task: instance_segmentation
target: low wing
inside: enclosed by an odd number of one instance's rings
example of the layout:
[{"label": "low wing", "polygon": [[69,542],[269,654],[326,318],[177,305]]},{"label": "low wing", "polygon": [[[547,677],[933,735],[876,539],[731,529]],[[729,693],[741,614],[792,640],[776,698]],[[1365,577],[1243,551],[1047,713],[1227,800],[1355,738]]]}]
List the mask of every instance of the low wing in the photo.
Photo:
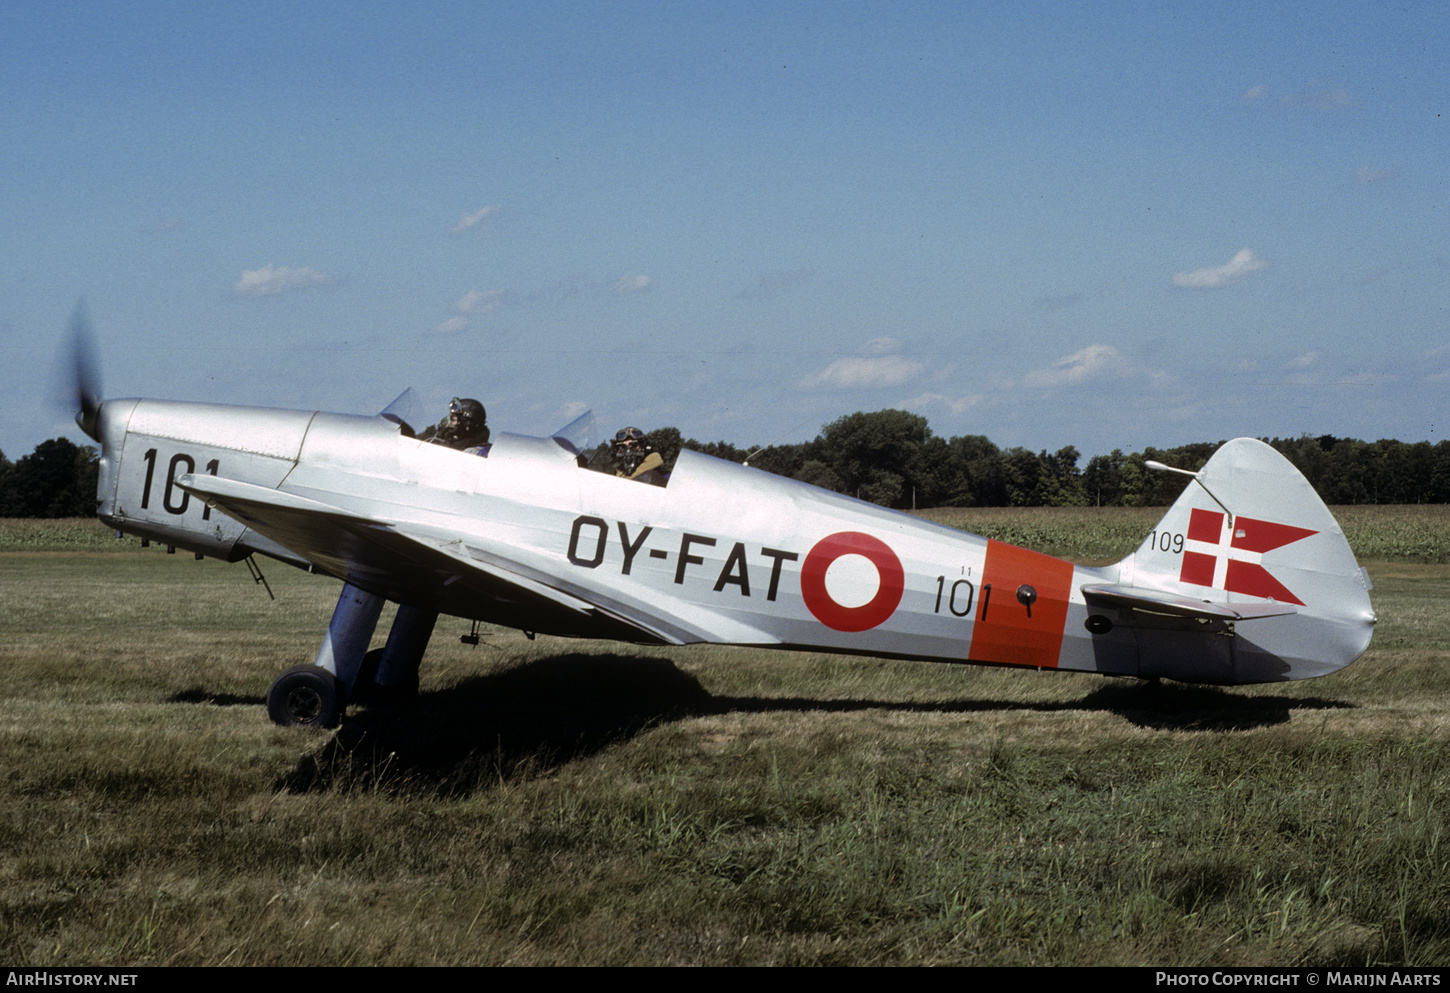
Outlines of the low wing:
[{"label": "low wing", "polygon": [[362,516],[331,504],[240,481],[206,475],[187,474],[177,484],[306,560],[316,569],[397,602],[432,607],[449,614],[502,623],[516,628],[626,640],[682,644],[701,640],[703,635],[633,604],[578,588],[520,560],[507,547],[493,547],[475,537]]},{"label": "low wing", "polygon": [[1085,585],[1080,589],[1087,601],[1099,600],[1117,607],[1127,607],[1154,613],[1221,621],[1241,621],[1294,614],[1298,612],[1294,605],[1282,603],[1231,603],[1209,602],[1158,590],[1128,586],[1104,585]]}]

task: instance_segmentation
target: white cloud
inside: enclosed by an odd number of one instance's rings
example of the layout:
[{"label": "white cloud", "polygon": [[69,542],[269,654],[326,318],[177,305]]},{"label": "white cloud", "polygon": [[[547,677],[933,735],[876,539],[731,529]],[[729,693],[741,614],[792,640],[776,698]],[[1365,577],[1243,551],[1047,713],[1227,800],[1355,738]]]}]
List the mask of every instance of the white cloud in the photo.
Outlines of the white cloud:
[{"label": "white cloud", "polygon": [[897,386],[914,378],[925,368],[925,363],[895,353],[901,344],[895,339],[888,336],[868,341],[859,354],[838,359],[821,371],[802,380],[800,385],[805,388],[865,388]]},{"label": "white cloud", "polygon": [[472,326],[471,315],[486,314],[496,309],[507,300],[507,291],[500,289],[486,291],[471,290],[454,303],[451,308],[456,316],[450,317],[435,327],[434,334],[457,334]]},{"label": "white cloud", "polygon": [[450,229],[450,233],[459,234],[476,226],[487,217],[497,212],[499,208],[493,205],[488,205],[473,213],[463,215],[457,224]]},{"label": "white cloud", "polygon": [[652,281],[649,276],[640,274],[622,276],[614,285],[614,291],[619,294],[649,291],[652,287]]},{"label": "white cloud", "polygon": [[1074,385],[1089,379],[1115,378],[1131,375],[1136,367],[1113,346],[1102,344],[1093,344],[1055,362],[1049,367],[1029,372],[1022,378],[1023,385],[1035,388],[1050,388]]},{"label": "white cloud", "polygon": [[765,297],[789,290],[796,286],[810,282],[815,274],[809,266],[791,270],[776,270],[758,274],[755,288],[742,290],[735,295],[737,299],[749,299],[756,296]]},{"label": "white cloud", "polygon": [[[1286,108],[1304,107],[1316,110],[1335,111],[1348,107],[1355,107],[1359,105],[1357,99],[1343,89],[1328,87],[1318,84],[1313,84],[1298,93],[1278,95],[1271,105]],[[1265,85],[1255,85],[1247,90],[1241,98],[1241,102],[1246,103],[1269,99],[1275,96]]]},{"label": "white cloud", "polygon": [[1318,351],[1309,351],[1293,356],[1281,363],[1280,370],[1272,379],[1277,386],[1286,384],[1305,386],[1326,383],[1325,377],[1331,374],[1318,363],[1321,355]]},{"label": "white cloud", "polygon": [[1034,307],[1040,310],[1051,312],[1063,311],[1079,305],[1085,299],[1082,293],[1064,293],[1040,297],[1033,302]]},{"label": "white cloud", "polygon": [[141,228],[142,232],[153,234],[169,234],[182,232],[189,228],[189,221],[183,219],[171,217],[160,217],[150,226]]},{"label": "white cloud", "polygon": [[939,404],[945,406],[953,415],[960,415],[985,401],[986,397],[981,394],[971,394],[956,398],[951,397],[938,393],[925,393],[904,402],[901,406],[905,409],[912,410]]},{"label": "white cloud", "polygon": [[333,287],[337,283],[333,277],[309,267],[278,267],[270,263],[260,269],[244,271],[233,287],[233,295],[241,297],[256,297],[274,295],[293,290]]},{"label": "white cloud", "polygon": [[762,289],[769,291],[787,288],[802,283],[810,281],[813,276],[813,270],[808,267],[803,267],[793,270],[776,270],[758,275],[758,282]]},{"label": "white cloud", "polygon": [[1337,110],[1341,108],[1357,106],[1357,102],[1347,91],[1337,88],[1311,87],[1296,96],[1284,98],[1281,103],[1286,106],[1300,105],[1320,110]]},{"label": "white cloud", "polygon": [[461,314],[478,314],[491,312],[504,302],[506,291],[498,289],[484,292],[470,291],[454,304],[454,310]]},{"label": "white cloud", "polygon": [[1246,247],[1241,250],[1225,265],[1175,273],[1171,280],[1175,286],[1190,288],[1217,288],[1233,284],[1253,273],[1266,269],[1269,264],[1254,253],[1251,249]]},{"label": "white cloud", "polygon": [[898,339],[888,336],[882,336],[868,341],[857,353],[864,355],[886,355],[898,353],[901,349],[901,343]]},{"label": "white cloud", "polygon": [[1396,178],[1396,173],[1390,170],[1379,169],[1366,165],[1355,169],[1356,181],[1362,184],[1372,184],[1390,181]]}]

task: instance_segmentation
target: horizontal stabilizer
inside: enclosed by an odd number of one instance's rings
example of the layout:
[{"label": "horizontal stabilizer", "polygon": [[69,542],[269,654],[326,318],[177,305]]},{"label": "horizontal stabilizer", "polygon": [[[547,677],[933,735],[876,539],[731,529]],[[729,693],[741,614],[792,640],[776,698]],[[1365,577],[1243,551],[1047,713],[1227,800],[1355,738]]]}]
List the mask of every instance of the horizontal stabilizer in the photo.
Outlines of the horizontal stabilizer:
[{"label": "horizontal stabilizer", "polygon": [[1117,585],[1085,585],[1080,589],[1087,600],[1102,600],[1117,607],[1126,607],[1156,613],[1223,621],[1249,620],[1296,614],[1295,605],[1275,602],[1263,603],[1232,603],[1208,602],[1164,591]]}]

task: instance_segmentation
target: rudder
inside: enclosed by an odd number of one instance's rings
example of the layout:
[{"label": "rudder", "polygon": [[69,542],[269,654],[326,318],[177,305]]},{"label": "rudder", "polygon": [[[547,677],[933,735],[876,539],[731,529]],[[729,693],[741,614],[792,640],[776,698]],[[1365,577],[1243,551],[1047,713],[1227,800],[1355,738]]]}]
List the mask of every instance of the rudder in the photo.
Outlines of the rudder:
[{"label": "rudder", "polygon": [[1368,597],[1369,579],[1359,567],[1339,525],[1302,474],[1272,447],[1254,439],[1239,438],[1220,447],[1134,554],[1119,563],[1119,582],[1129,587],[1160,591],[1216,604],[1293,604],[1294,614],[1239,620],[1233,627],[1232,682],[1243,683],[1307,678],[1335,671],[1358,658],[1368,646],[1375,619]]}]

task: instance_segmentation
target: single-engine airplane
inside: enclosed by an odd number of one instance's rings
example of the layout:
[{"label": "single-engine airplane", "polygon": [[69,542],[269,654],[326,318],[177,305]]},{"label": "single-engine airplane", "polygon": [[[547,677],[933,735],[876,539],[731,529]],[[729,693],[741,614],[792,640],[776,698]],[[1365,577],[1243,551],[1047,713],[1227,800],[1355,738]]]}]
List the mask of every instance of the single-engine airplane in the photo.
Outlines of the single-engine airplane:
[{"label": "single-engine airplane", "polygon": [[[718,643],[933,661],[1055,669],[1214,684],[1242,684],[1318,677],[1348,665],[1367,649],[1375,622],[1367,579],[1332,515],[1297,469],[1267,445],[1246,437],[1223,444],[1133,554],[1112,566],[1087,568],[693,451],[682,451],[667,485],[658,487],[586,469],[582,418],[548,439],[501,433],[479,455],[421,441],[405,413],[411,390],[377,416],[143,399],[100,400],[89,362],[77,351],[78,425],[101,446],[97,515],[116,530],[232,562],[259,554],[335,577],[345,584],[315,662],[282,672],[268,693],[268,715],[282,725],[337,726],[349,701],[370,693],[416,691],[419,666],[439,613],[535,632],[656,644]],[[384,648],[368,652],[385,601],[400,604]]]}]

